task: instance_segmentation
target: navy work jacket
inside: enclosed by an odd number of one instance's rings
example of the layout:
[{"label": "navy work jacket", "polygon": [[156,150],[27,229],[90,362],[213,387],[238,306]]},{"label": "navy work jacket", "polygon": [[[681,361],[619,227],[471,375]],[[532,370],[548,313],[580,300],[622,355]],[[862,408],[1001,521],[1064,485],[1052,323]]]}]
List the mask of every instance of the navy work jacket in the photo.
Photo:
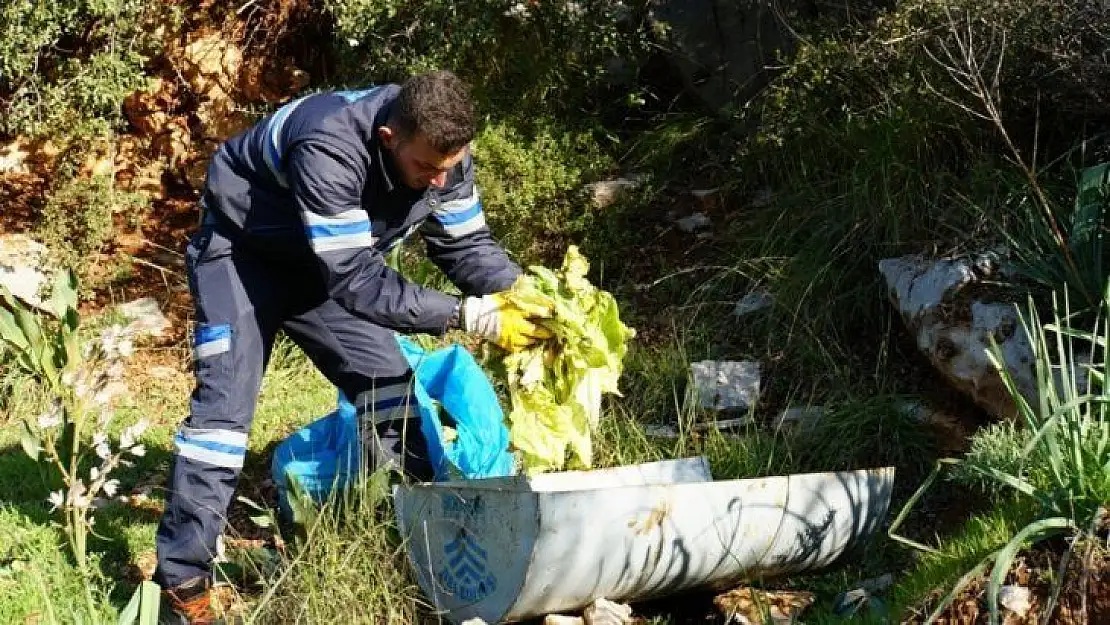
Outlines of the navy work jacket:
[{"label": "navy work jacket", "polygon": [[231,230],[237,243],[279,264],[318,264],[327,293],[351,312],[386,327],[402,331],[442,333],[458,301],[454,296],[410,282],[387,266],[383,255],[416,231],[425,240],[429,257],[465,295],[480,295],[508,288],[521,271],[492,237],[483,214],[469,150],[463,161],[449,173],[446,186],[416,191],[402,184],[375,130],[387,121],[390,107],[399,92],[398,85],[383,85],[359,91],[318,92],[290,102],[220,146],[209,165],[203,199],[206,218]]}]

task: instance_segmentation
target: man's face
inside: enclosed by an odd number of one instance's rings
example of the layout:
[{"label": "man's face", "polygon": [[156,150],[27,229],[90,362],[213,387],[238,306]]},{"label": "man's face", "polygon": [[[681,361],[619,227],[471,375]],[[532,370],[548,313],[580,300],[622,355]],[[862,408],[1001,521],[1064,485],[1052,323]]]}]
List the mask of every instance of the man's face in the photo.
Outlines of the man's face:
[{"label": "man's face", "polygon": [[452,154],[444,155],[432,148],[421,134],[417,133],[405,141],[401,141],[398,134],[386,125],[377,129],[383,145],[392,155],[396,166],[400,173],[404,184],[412,189],[421,190],[430,186],[441,187],[445,185],[448,172],[465,158],[466,147]]}]

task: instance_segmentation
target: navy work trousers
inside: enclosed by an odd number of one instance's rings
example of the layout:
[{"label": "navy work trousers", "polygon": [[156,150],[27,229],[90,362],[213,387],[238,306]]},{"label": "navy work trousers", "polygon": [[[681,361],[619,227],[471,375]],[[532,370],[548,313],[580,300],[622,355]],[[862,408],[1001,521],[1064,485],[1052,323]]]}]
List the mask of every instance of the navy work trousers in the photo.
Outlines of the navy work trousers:
[{"label": "navy work trousers", "polygon": [[190,413],[177,432],[165,511],[156,535],[158,563],[154,581],[169,588],[193,578],[210,574],[217,540],[225,525],[227,510],[241,471],[262,378],[277,334],[281,330],[299,346],[326,377],[359,408],[369,469],[389,464],[417,479],[431,479],[431,470],[415,410],[408,410],[412,373],[391,331],[350,313],[326,295],[320,276],[310,264],[286,263],[242,249],[222,228],[206,223],[193,235],[187,248],[186,264],[196,315],[194,350],[196,383],[191,397]]}]

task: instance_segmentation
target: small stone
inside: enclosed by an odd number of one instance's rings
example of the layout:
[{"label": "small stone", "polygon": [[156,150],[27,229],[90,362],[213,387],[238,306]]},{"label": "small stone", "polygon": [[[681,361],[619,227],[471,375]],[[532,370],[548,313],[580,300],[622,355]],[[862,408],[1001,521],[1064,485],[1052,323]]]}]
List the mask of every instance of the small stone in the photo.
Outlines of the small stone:
[{"label": "small stone", "polygon": [[131,322],[126,328],[137,336],[148,334],[155,337],[160,336],[169,325],[169,321],[162,313],[156,300],[150,297],[144,297],[119,306],[119,312]]},{"label": "small stone", "polygon": [[1013,612],[1020,617],[1024,617],[1031,607],[1031,591],[1026,587],[1018,585],[1007,585],[1000,588],[998,599],[1000,605]]},{"label": "small stone", "polygon": [[732,408],[747,409],[758,399],[760,380],[760,363],[751,361],[705,361],[691,363],[692,376],[700,407],[720,410]]},{"label": "small stone", "polygon": [[686,217],[681,218],[676,221],[678,228],[684,232],[692,233],[698,230],[709,226],[711,222],[708,216],[699,212]]},{"label": "small stone", "polygon": [[553,614],[549,614],[544,619],[544,625],[584,625],[585,621],[582,617]]},{"label": "small stone", "polygon": [[734,309],[733,314],[738,317],[769,307],[773,304],[773,296],[768,292],[759,290],[746,293],[737,303]]},{"label": "small stone", "polygon": [[600,597],[590,605],[585,608],[583,615],[584,625],[627,625],[632,622],[632,609],[629,605],[617,603]]},{"label": "small stone", "polygon": [[637,189],[645,183],[647,177],[636,175],[586,184],[585,190],[597,208],[605,208],[610,206],[633,190]]}]

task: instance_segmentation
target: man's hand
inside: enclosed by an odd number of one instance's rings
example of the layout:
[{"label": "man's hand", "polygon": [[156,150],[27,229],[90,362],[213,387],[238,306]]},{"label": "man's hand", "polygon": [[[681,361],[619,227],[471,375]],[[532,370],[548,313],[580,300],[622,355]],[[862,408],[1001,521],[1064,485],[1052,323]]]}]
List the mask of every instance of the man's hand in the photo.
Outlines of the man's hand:
[{"label": "man's hand", "polygon": [[552,337],[550,331],[534,322],[550,315],[552,311],[530,306],[526,309],[517,305],[507,297],[506,293],[496,293],[480,297],[468,297],[463,301],[461,312],[461,327],[466,331],[480,334],[505,349],[512,352],[518,351],[539,340]]}]

